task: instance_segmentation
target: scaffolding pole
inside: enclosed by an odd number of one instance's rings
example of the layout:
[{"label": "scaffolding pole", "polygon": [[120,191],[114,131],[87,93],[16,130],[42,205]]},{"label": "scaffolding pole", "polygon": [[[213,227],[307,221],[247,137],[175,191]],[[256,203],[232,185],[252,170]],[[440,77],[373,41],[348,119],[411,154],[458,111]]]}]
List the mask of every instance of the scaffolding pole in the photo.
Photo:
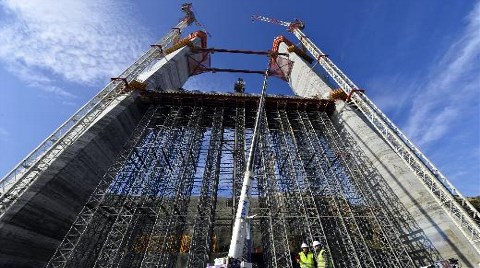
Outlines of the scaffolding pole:
[{"label": "scaffolding pole", "polygon": [[[48,267],[171,267],[175,266],[192,267],[204,266],[225,251],[233,214],[226,202],[237,203],[239,178],[245,169],[245,143],[253,143],[258,98],[244,99],[238,97],[194,97],[192,101],[180,100],[175,94],[163,93],[164,98],[161,104],[152,104],[139,124],[122,152],[100,182],[49,262]],[[255,171],[251,175],[256,178],[250,189],[250,211],[257,216],[251,220],[252,234],[250,243],[262,252],[266,267],[294,267],[295,256],[302,241],[311,244],[314,240],[321,241],[331,262],[330,267],[410,267],[426,264],[438,257],[438,253],[403,206],[398,205],[398,199],[379,174],[365,158],[353,139],[336,129],[322,106],[311,106],[307,100],[266,98],[266,103],[257,127],[258,141],[251,164]],[[248,252],[243,248],[242,260],[248,259]]]},{"label": "scaffolding pole", "polygon": [[128,87],[128,83],[138,76],[142,71],[154,61],[164,56],[162,49],[166,47],[179,37],[183,29],[184,29],[196,20],[191,10],[191,5],[185,5],[181,8],[187,15],[159,41],[154,45],[122,73],[118,77],[118,79],[113,80],[108,84],[96,95],[82,107],[64,123],[60,126],[0,181],[0,217],[2,217],[7,210],[45,170],[47,170],[50,166],[64,150],[77,141],[80,136],[94,123],[105,110],[117,101],[119,97],[125,97],[132,93],[126,94],[124,89]]},{"label": "scaffolding pole", "polygon": [[220,171],[220,167],[222,151],[221,148],[223,140],[223,107],[218,107],[215,109],[212,126],[212,135],[208,152],[207,159],[202,180],[202,186],[199,199],[198,208],[196,215],[188,259],[188,267],[205,267],[208,261],[211,250],[213,229],[215,218],[215,210]]}]

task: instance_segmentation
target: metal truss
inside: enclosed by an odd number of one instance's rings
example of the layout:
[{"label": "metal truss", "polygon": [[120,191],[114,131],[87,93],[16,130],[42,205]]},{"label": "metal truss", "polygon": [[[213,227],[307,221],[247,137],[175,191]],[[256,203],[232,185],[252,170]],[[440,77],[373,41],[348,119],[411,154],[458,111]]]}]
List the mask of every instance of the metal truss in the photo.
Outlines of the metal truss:
[{"label": "metal truss", "polygon": [[291,29],[293,33],[313,56],[317,59],[318,63],[349,96],[352,102],[372,125],[390,146],[416,175],[419,179],[426,187],[437,201],[451,217],[455,223],[478,252],[480,252],[480,227],[477,222],[480,218],[480,214],[470,203],[448,180],[437,168],[402,132],[366,95],[362,93],[359,89],[326,55],[302,32],[300,28],[293,26]]},{"label": "metal truss", "polygon": [[194,107],[192,113],[188,118],[187,128],[179,126],[179,124],[172,126],[172,130],[180,130],[181,142],[173,142],[174,146],[169,152],[171,174],[168,175],[165,190],[162,195],[155,208],[156,214],[155,222],[150,232],[146,232],[146,249],[141,263],[141,267],[172,267],[176,261],[176,254],[179,250],[181,239],[179,239],[185,231],[186,224],[187,210],[190,199],[190,195],[193,187],[195,170],[200,152],[203,133],[203,127],[201,124],[203,116],[199,111],[201,111],[201,107]]},{"label": "metal truss", "polygon": [[48,137],[0,181],[0,218],[6,211],[25,191],[55,160],[62,152],[76,141],[96,120],[105,110],[109,106],[113,105],[122,99],[118,97],[125,97],[134,93],[125,93],[126,83],[131,81],[150,64],[163,56],[163,48],[167,47],[169,44],[180,36],[182,30],[192,23],[188,16],[180,22],[164,37],[154,45],[121,74],[118,78],[113,80],[105,87]]},{"label": "metal truss", "polygon": [[[251,139],[257,98],[245,99],[234,97],[212,98],[207,101],[195,96],[193,102],[178,99],[164,100],[162,104],[152,104],[119,157],[102,179],[49,262],[48,267],[203,267],[225,248],[224,241],[230,231],[233,213],[223,202],[235,203],[239,180],[245,168],[245,145]],[[397,200],[381,177],[364,158],[359,148],[353,141],[337,131],[321,106],[308,106],[309,99],[299,104],[298,100],[267,98],[254,164],[255,178],[251,193],[252,236],[247,248],[253,247],[262,253],[265,267],[294,267],[294,258],[302,241],[311,244],[315,239],[322,242],[332,262],[331,267],[412,267],[411,256],[416,256],[415,264],[422,264],[435,257],[435,250],[403,207],[394,204]],[[244,259],[249,259],[248,250]]]},{"label": "metal truss", "polygon": [[98,213],[99,206],[103,201],[108,189],[114,179],[121,177],[120,170],[125,169],[125,166],[129,166],[128,162],[132,161],[129,157],[135,149],[135,146],[140,142],[142,142],[141,135],[145,130],[151,119],[155,111],[155,108],[150,108],[145,115],[136,128],[131,138],[124,147],[125,148],[120,154],[115,164],[111,166],[91,196],[66,235],[47,265],[47,267],[65,267],[67,263],[71,258],[81,238],[85,232],[88,224],[92,221],[93,215]]},{"label": "metal truss", "polygon": [[264,260],[266,260],[266,267],[293,267],[290,248],[288,238],[288,229],[286,217],[287,213],[285,205],[285,192],[281,190],[275,174],[275,153],[271,145],[271,138],[267,120],[267,114],[264,112],[258,150],[258,154],[261,160],[260,169],[256,172],[260,173],[258,177],[260,207],[267,208],[266,217],[261,219],[262,240],[265,250]]},{"label": "metal truss", "polygon": [[328,146],[322,136],[318,137],[312,125],[312,123],[307,117],[305,121],[297,112],[290,121],[296,128],[295,135],[298,146],[302,148],[299,153],[303,160],[305,169],[311,182],[311,187],[317,202],[317,208],[326,231],[326,238],[330,246],[330,253],[335,260],[336,267],[359,267],[366,258],[361,253],[357,255],[358,247],[358,242],[349,236],[349,228],[355,225],[352,213],[348,206],[347,196],[340,186],[339,177],[334,167],[334,162],[325,151],[324,148]]},{"label": "metal truss", "polygon": [[[392,240],[396,242],[397,251],[407,253],[399,256],[410,256],[411,260],[403,260],[408,268],[412,261],[418,266],[429,264],[441,258],[441,256],[404,206],[390,187],[373,166],[371,162],[346,129],[341,129],[336,132],[332,132],[332,140],[344,153],[340,154],[341,157],[351,162],[349,165],[357,175],[355,177],[366,180],[358,182],[363,186],[364,191],[369,192],[371,198],[377,202],[381,213],[382,218],[386,223],[387,227],[392,228],[388,233]],[[323,130],[330,129],[334,126],[331,121],[323,115],[317,115],[317,120],[322,122],[321,126]],[[302,117],[308,117],[308,114],[302,113]],[[343,148],[349,148],[345,151]]]},{"label": "metal truss", "polygon": [[199,199],[198,208],[196,215],[188,259],[188,267],[206,267],[211,249],[212,234],[215,217],[215,211],[219,178],[222,150],[221,150],[223,134],[223,107],[217,107],[214,113],[211,134],[210,144],[205,165],[202,181],[202,185]]},{"label": "metal truss", "polygon": [[303,204],[305,211],[305,217],[309,232],[305,238],[306,241],[311,242],[315,240],[319,240],[330,253],[328,242],[326,238],[324,229],[319,217],[319,212],[317,209],[316,202],[310,187],[312,183],[309,179],[305,171],[303,161],[299,154],[300,150],[297,146],[293,131],[288,118],[284,109],[275,111],[273,118],[278,127],[278,131],[277,134],[281,143],[277,143],[277,151],[283,151],[283,155],[288,158],[281,161],[286,161],[281,165],[288,170],[288,175],[295,179],[297,186],[297,195]]},{"label": "metal truss", "polygon": [[[363,235],[362,236],[362,231],[368,231],[368,229],[362,229],[358,221],[356,220],[353,209],[349,205],[350,202],[361,202],[361,197],[354,195],[356,194],[355,190],[351,187],[351,183],[345,175],[336,173],[342,181],[335,186],[344,191],[342,197],[346,199],[342,211],[349,216],[347,217],[343,217],[348,219],[347,232],[353,242],[354,248],[354,252],[356,252],[363,265],[370,267],[376,267],[375,262],[372,256],[371,251],[367,244]],[[287,116],[283,111],[281,117],[283,119],[284,125],[288,127],[288,129],[281,132],[287,132],[293,135],[293,131]],[[327,247],[329,253],[333,250],[328,244],[327,235],[323,232],[322,237],[318,238],[318,233],[314,240],[318,240]],[[300,148],[291,147],[290,151],[302,153],[303,148],[299,147]],[[316,207],[315,203],[311,202],[310,207]],[[309,185],[305,185],[305,189],[308,190]],[[297,170],[302,166],[296,166]],[[291,143],[295,143],[294,139]],[[335,167],[333,170],[335,173]]]},{"label": "metal truss", "polygon": [[[319,120],[321,129],[329,143],[331,147],[331,152],[334,157],[336,162],[342,163],[342,172],[351,178],[350,181],[357,191],[364,199],[363,207],[354,209],[358,212],[370,217],[368,223],[362,222],[362,224],[368,224],[370,233],[366,233],[364,236],[370,239],[370,243],[371,253],[375,260],[377,267],[412,267],[413,263],[405,248],[399,239],[399,234],[395,232],[396,230],[391,228],[393,225],[391,220],[386,216],[383,205],[386,204],[380,204],[378,198],[374,196],[371,188],[366,184],[365,179],[366,174],[359,172],[359,168],[365,168],[366,163],[355,163],[354,160],[356,156],[351,153],[355,149],[354,145],[348,147],[340,145],[339,134],[335,131],[331,131],[332,124],[328,118],[323,117]],[[366,230],[364,225],[362,229]]]}]

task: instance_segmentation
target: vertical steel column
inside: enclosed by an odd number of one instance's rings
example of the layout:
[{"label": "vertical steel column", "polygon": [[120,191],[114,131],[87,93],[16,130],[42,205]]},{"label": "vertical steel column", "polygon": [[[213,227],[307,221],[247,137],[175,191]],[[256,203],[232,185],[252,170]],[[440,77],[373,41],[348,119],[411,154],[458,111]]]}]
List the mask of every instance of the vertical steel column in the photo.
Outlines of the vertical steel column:
[{"label": "vertical steel column", "polygon": [[387,215],[400,238],[402,245],[407,248],[408,254],[415,263],[416,266],[426,265],[442,258],[431,242],[426,236],[423,231],[416,222],[384,179],[378,172],[365,154],[356,143],[351,135],[343,129],[337,132],[342,137],[338,140],[355,156],[354,159],[366,180],[364,183],[371,189],[377,201],[381,203]]},{"label": "vertical steel column", "polygon": [[[120,174],[126,179],[118,179],[114,181],[108,189],[107,194],[100,206],[101,210],[107,213],[110,225],[103,233],[97,236],[97,247],[90,250],[91,240],[94,240],[92,235],[84,236],[82,249],[77,250],[77,254],[78,258],[85,258],[86,262],[82,266],[91,266],[90,262],[105,262],[97,265],[100,266],[107,266],[113,263],[118,263],[116,254],[122,245],[123,239],[123,233],[129,230],[129,224],[133,217],[132,210],[136,207],[134,203],[140,201],[140,197],[136,193],[143,188],[145,171],[148,170],[153,163],[160,164],[160,156],[155,148],[170,149],[181,136],[176,129],[172,127],[183,116],[184,110],[176,108],[169,111],[169,114],[163,122],[163,127],[159,130],[149,130],[144,137],[140,146],[138,145],[131,156],[131,160],[135,168],[133,172],[123,173],[130,168],[126,164]],[[92,223],[89,228],[93,230],[97,228],[96,224]],[[80,264],[79,260],[72,260],[72,263]],[[157,107],[157,111],[153,117],[156,117],[160,108]],[[143,159],[149,159],[147,164]],[[91,252],[91,254],[85,254],[85,252]]]},{"label": "vertical steel column", "polygon": [[92,219],[99,209],[99,206],[105,198],[105,194],[112,181],[116,179],[117,175],[124,166],[129,160],[130,156],[133,152],[135,147],[141,140],[142,135],[151,120],[156,109],[151,106],[137,126],[132,135],[132,138],[128,140],[114,165],[111,166],[94,191],[74,222],[47,265],[47,267],[64,267],[72,257],[81,238]]},{"label": "vertical steel column", "polygon": [[[163,135],[156,139],[153,144],[148,144],[142,148],[137,146],[137,151],[143,150],[140,152],[146,157],[140,158],[142,167],[136,175],[133,184],[128,191],[123,199],[123,203],[113,206],[109,206],[110,211],[115,211],[116,219],[105,241],[95,264],[96,267],[110,267],[115,264],[119,265],[122,257],[125,251],[119,252],[120,248],[128,241],[124,241],[128,231],[133,231],[132,227],[138,217],[134,215],[139,213],[138,207],[145,205],[143,196],[151,192],[158,193],[160,185],[155,183],[155,177],[152,178],[153,172],[154,166],[162,166],[165,170],[166,158],[163,163],[160,162],[164,150],[169,151],[177,146],[176,142],[180,143],[184,137],[191,138],[185,132],[173,127],[174,136],[168,135]],[[201,115],[200,111],[194,110],[190,117],[189,128],[193,124],[197,122]],[[155,141],[161,140],[160,144]]]},{"label": "vertical steel column", "polygon": [[396,242],[385,229],[390,227],[392,223],[386,222],[388,220],[383,213],[383,209],[370,194],[371,189],[366,189],[365,184],[361,182],[362,174],[358,172],[356,165],[354,165],[352,156],[347,148],[339,147],[339,137],[335,137],[336,130],[330,120],[326,115],[316,114],[315,116],[319,118],[320,126],[325,134],[325,136],[332,148],[332,152],[336,155],[338,163],[342,163],[340,171],[350,178],[349,182],[355,190],[354,191],[362,198],[362,202],[353,208],[355,213],[359,213],[371,216],[371,221],[359,221],[362,227],[361,230],[365,239],[370,238],[371,244],[369,248],[375,260],[376,265],[380,267],[411,267],[413,263],[408,255],[400,248],[394,248],[392,244]]},{"label": "vertical steel column", "polygon": [[290,121],[296,131],[293,132],[296,138],[299,153],[303,160],[305,172],[311,181],[310,184],[311,190],[314,194],[318,211],[319,211],[322,223],[324,226],[326,238],[330,246],[330,255],[336,267],[357,267],[362,264],[356,253],[355,247],[345,224],[349,220],[344,218],[340,210],[339,200],[342,199],[342,194],[332,181],[332,176],[327,176],[330,164],[328,159],[318,143],[319,142],[311,126],[311,122],[307,121],[309,128],[304,124],[302,115],[297,109],[291,116],[293,117]]},{"label": "vertical steel column", "polygon": [[304,152],[304,148],[299,148],[295,136],[294,131],[291,125],[286,110],[281,110],[279,114],[280,119],[280,125],[285,137],[287,148],[290,153],[293,160],[292,162],[297,173],[298,182],[301,186],[303,191],[300,193],[305,203],[310,227],[313,240],[319,240],[327,250],[327,252],[331,252],[329,244],[326,238],[325,231],[319,216],[319,212],[311,190],[310,189],[313,183],[309,179],[305,170],[305,164],[300,156]]},{"label": "vertical steel column", "polygon": [[179,125],[173,126],[178,129],[183,129],[184,136],[182,141],[177,144],[168,154],[171,172],[165,187],[166,191],[163,194],[163,200],[156,208],[156,217],[155,222],[148,236],[148,241],[145,253],[141,265],[145,267],[155,266],[160,267],[171,267],[175,263],[178,252],[180,237],[185,229],[186,212],[194,180],[193,176],[200,148],[201,138],[203,133],[200,120],[202,113],[198,112],[202,110],[200,107],[193,107],[192,115],[188,116],[188,125],[183,127]]},{"label": "vertical steel column", "polygon": [[283,267],[288,268],[293,266],[291,258],[291,253],[289,248],[284,205],[284,193],[280,190],[276,180],[275,169],[275,163],[274,152],[272,148],[271,138],[269,136],[269,130],[266,111],[264,113],[260,136],[258,152],[261,159],[261,173],[258,179],[260,206],[267,209],[267,216],[261,219],[261,225],[263,246],[265,254],[264,259],[266,262],[267,267]]},{"label": "vertical steel column", "polygon": [[208,151],[207,159],[202,180],[202,185],[194,227],[188,259],[188,267],[205,267],[208,261],[211,248],[212,235],[215,216],[215,210],[217,195],[220,166],[221,152],[223,133],[223,117],[224,107],[216,107],[211,128],[212,134]]},{"label": "vertical steel column", "polygon": [[[190,116],[187,116],[189,109],[182,108],[183,112],[176,124],[172,125],[169,132],[164,133],[163,138],[169,141],[169,146],[156,146],[152,144],[156,149],[155,153],[161,161],[155,164],[153,168],[151,184],[147,185],[145,190],[140,198],[145,201],[142,205],[138,207],[139,216],[143,216],[145,222],[135,222],[129,235],[130,243],[126,244],[120,252],[120,258],[117,262],[118,266],[127,267],[136,267],[140,266],[143,255],[148,250],[147,246],[150,239],[150,234],[156,218],[165,198],[166,192],[170,190],[169,185],[174,170],[172,166],[173,161],[178,157],[176,147],[182,144],[191,142],[192,136],[188,134],[189,128],[176,127],[187,117],[190,126],[200,118],[202,117],[202,109],[194,109]],[[161,125],[156,124],[152,126],[155,132],[161,127]]]},{"label": "vertical steel column", "polygon": [[[363,190],[366,194],[370,195],[370,199],[374,201],[380,209],[376,210],[377,217],[384,227],[387,236],[393,248],[393,251],[400,254],[399,258],[405,267],[415,266],[414,262],[418,265],[425,265],[431,263],[432,261],[440,259],[440,255],[418,227],[413,219],[407,212],[391,189],[385,182],[374,168],[367,162],[363,162],[367,159],[358,147],[351,136],[345,132],[342,138],[336,130],[334,133],[338,145],[348,149],[349,154],[355,153],[355,158],[348,154],[344,156],[350,158],[352,171],[358,174],[357,178],[362,181],[358,183],[363,186]],[[401,237],[399,237],[407,231],[414,231],[415,240],[421,241],[420,243],[410,244],[410,248],[413,248],[413,252],[419,257],[414,261],[407,249],[408,241],[402,241]],[[334,127],[329,118],[322,118],[325,126],[330,127]],[[407,233],[404,237],[409,235]]]},{"label": "vertical steel column", "polygon": [[[307,126],[311,127],[309,133],[314,134],[310,137],[313,138],[315,150],[317,150],[318,154],[323,160],[320,164],[321,169],[328,181],[334,194],[333,199],[336,207],[334,209],[341,215],[340,220],[342,225],[346,226],[347,231],[343,236],[349,243],[353,243],[353,247],[355,251],[354,257],[363,267],[375,267],[374,259],[370,250],[366,242],[366,237],[368,237],[368,228],[361,228],[361,222],[357,221],[371,216],[356,212],[355,208],[363,206],[363,199],[356,191],[352,184],[347,174],[343,171],[343,167],[338,160],[338,156],[331,150],[328,141],[322,136],[322,132],[312,133],[313,126],[318,127],[318,121],[310,122],[310,120],[304,121]],[[343,256],[339,256],[342,263],[347,263],[350,261]],[[353,253],[348,254],[352,255]]]},{"label": "vertical steel column", "polygon": [[[134,215],[137,214],[137,209],[141,202],[141,197],[148,192],[153,190],[155,192],[159,190],[151,188],[153,181],[151,177],[153,167],[158,164],[162,156],[158,155],[157,147],[168,149],[172,147],[174,138],[169,138],[168,135],[163,135],[154,140],[154,144],[148,144],[147,146],[137,147],[134,152],[140,162],[137,174],[131,179],[132,183],[119,204],[108,205],[108,209],[110,209],[116,217],[112,226],[103,244],[103,246],[95,263],[95,267],[112,267],[115,263],[118,264],[119,260],[118,252],[124,242],[124,239],[134,220]],[[160,139],[160,143],[155,141]]]},{"label": "vertical steel column", "polygon": [[[290,209],[288,217],[295,219],[293,223],[290,227],[290,232],[294,234],[296,239],[295,243],[297,243],[296,247],[299,247],[301,242],[311,243],[318,238],[313,235],[317,235],[324,239],[322,231],[315,229],[319,226],[312,226],[310,215],[311,206],[306,199],[305,194],[305,187],[301,184],[303,175],[301,170],[299,170],[295,163],[299,159],[295,159],[292,151],[290,151],[288,138],[280,115],[279,107],[273,111],[270,117],[275,124],[277,129],[274,133],[273,145],[275,150],[276,157],[279,162],[278,168],[280,177],[280,183],[288,182],[288,187],[285,191],[286,198],[285,200]],[[300,233],[301,237],[296,236]]]}]

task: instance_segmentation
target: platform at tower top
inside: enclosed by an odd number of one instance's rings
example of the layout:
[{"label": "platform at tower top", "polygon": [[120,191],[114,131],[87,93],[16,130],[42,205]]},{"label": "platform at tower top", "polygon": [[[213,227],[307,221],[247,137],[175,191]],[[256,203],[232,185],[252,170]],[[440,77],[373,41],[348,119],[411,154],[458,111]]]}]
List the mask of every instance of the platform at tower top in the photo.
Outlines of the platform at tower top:
[{"label": "platform at tower top", "polygon": [[[237,107],[241,106],[247,109],[254,110],[258,109],[259,94],[230,93],[222,92],[205,92],[180,90],[182,91],[154,92],[144,92],[140,93],[140,99],[147,103],[169,105],[178,105],[193,106],[197,105],[204,106],[217,106],[220,104],[224,107]],[[288,110],[290,109],[295,110],[299,109],[310,110],[316,110],[321,112],[325,112],[329,115],[332,115],[335,109],[335,105],[334,100],[313,98],[308,98],[290,95],[281,95],[267,94],[265,106],[267,111],[272,108],[281,107]]]}]

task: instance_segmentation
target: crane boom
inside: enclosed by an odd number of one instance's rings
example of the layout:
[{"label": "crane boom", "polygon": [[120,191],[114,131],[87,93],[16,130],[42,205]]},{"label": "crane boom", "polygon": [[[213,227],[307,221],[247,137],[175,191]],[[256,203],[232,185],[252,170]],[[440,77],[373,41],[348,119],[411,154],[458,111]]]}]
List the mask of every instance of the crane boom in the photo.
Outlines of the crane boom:
[{"label": "crane boom", "polygon": [[279,20],[262,16],[254,15],[252,16],[252,20],[256,20],[261,21],[272,23],[284,26],[289,27],[291,23],[290,22],[286,22]]},{"label": "crane boom", "polygon": [[350,96],[352,101],[382,136],[385,140],[427,187],[428,189],[443,206],[459,228],[480,254],[480,228],[475,221],[480,219],[480,214],[471,204],[448,180],[435,166],[367,96],[360,91],[356,85],[307,37],[302,31],[304,24],[300,21],[288,22],[261,16],[252,16],[252,19],[271,23],[286,26],[288,31],[292,32],[302,44],[311,54],[339,86]]}]

